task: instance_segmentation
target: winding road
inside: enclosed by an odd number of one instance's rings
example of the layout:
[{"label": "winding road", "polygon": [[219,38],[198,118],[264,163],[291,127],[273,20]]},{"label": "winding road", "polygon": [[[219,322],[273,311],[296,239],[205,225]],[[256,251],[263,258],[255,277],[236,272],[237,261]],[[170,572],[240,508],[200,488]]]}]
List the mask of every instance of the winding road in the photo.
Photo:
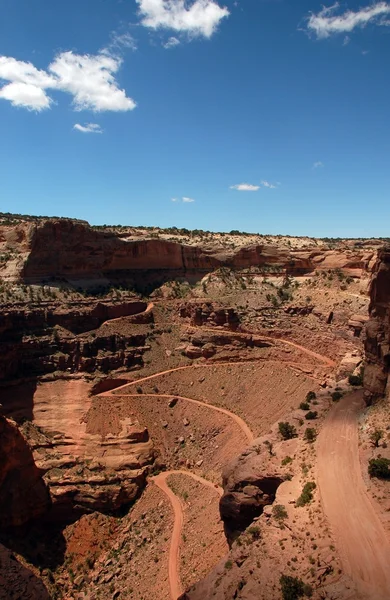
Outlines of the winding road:
[{"label": "winding road", "polygon": [[196,481],[212,489],[221,497],[223,493],[223,489],[213,484],[209,481],[188,471],[180,470],[171,470],[173,471],[163,472],[151,479],[168,497],[172,506],[174,514],[174,526],[172,534],[169,557],[169,581],[172,600],[176,600],[183,592],[179,574],[179,560],[180,544],[183,526],[183,512],[182,505],[179,499],[169,486],[167,480],[170,475],[179,474],[185,475],[190,477]]},{"label": "winding road", "polygon": [[317,441],[317,463],[319,488],[324,511],[333,531],[345,572],[354,580],[359,598],[366,600],[390,600],[390,543],[383,525],[368,495],[361,473],[358,444],[358,417],[364,405],[362,390],[347,395],[332,409],[325,421]]},{"label": "winding road", "polygon": [[[362,477],[359,458],[358,439],[358,417],[364,405],[362,391],[356,391],[346,395],[339,403],[334,406],[325,420],[317,441],[317,464],[318,484],[324,511],[333,532],[345,572],[350,576],[356,587],[357,597],[361,600],[390,600],[390,543],[383,525],[370,499]],[[174,512],[174,526],[171,542],[169,560],[169,580],[172,600],[176,600],[182,592],[182,587],[179,574],[179,556],[181,536],[183,525],[183,512],[180,500],[168,486],[167,479],[171,474],[184,474],[215,490],[221,496],[223,491],[210,482],[188,471],[169,471],[152,478],[153,483],[159,487],[168,497]],[[205,365],[188,365],[174,368],[127,383],[113,390],[99,394],[99,396],[112,396],[119,391],[163,375],[186,369],[203,369],[237,363],[210,363]],[[203,406],[226,415],[236,422],[251,443],[255,436],[243,419],[228,410],[190,398],[174,395],[181,400]],[[275,341],[295,347],[330,367],[335,367],[335,362],[329,358],[288,340],[266,337],[262,339]],[[146,394],[160,398],[172,398],[167,394]],[[134,397],[140,394],[123,394],[123,396]],[[211,329],[215,334],[218,329]]]}]

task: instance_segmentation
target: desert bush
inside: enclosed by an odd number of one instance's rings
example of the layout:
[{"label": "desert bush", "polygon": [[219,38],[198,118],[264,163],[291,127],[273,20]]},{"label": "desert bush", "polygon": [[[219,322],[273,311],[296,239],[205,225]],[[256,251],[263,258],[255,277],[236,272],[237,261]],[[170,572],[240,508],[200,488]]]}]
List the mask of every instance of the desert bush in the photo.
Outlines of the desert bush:
[{"label": "desert bush", "polygon": [[296,428],[294,426],[287,422],[279,422],[278,427],[279,427],[279,431],[281,435],[284,440],[288,440],[293,438],[297,436]]},{"label": "desert bush", "polygon": [[286,466],[287,464],[291,463],[293,459],[289,456],[286,456],[281,462],[282,466]]},{"label": "desert bush", "polygon": [[316,429],[312,428],[307,428],[305,431],[304,438],[307,442],[311,443],[315,441],[317,436],[317,432]]},{"label": "desert bush", "polygon": [[313,491],[316,487],[316,484],[313,482],[307,482],[303,488],[302,492],[300,496],[297,500],[296,505],[297,507],[301,507],[311,502],[313,498]]},{"label": "desert bush", "polygon": [[371,477],[375,477],[381,479],[390,479],[390,460],[386,458],[380,457],[378,458],[370,459],[368,468],[368,472]]},{"label": "desert bush", "polygon": [[374,447],[379,447],[379,443],[383,436],[383,431],[378,429],[375,429],[370,435],[369,437],[371,442]]},{"label": "desert bush", "polygon": [[334,391],[333,393],[332,391],[331,397],[333,402],[338,402],[342,397],[342,393],[338,391]]},{"label": "desert bush", "polygon": [[310,409],[310,404],[309,406],[308,402],[301,402],[299,406],[299,409],[304,410],[305,410],[305,411]]},{"label": "desert bush", "polygon": [[316,399],[316,393],[313,391],[309,391],[306,396],[306,401],[309,402],[315,399]]},{"label": "desert bush", "polygon": [[313,420],[317,418],[318,416],[318,415],[317,411],[310,411],[306,413],[305,418],[307,420]]},{"label": "desert bush", "polygon": [[281,521],[287,518],[288,514],[286,510],[284,505],[274,505],[272,510],[272,514],[275,519],[279,521]]},{"label": "desert bush", "polygon": [[280,578],[280,582],[283,600],[297,600],[303,596],[312,597],[312,589],[310,585],[304,583],[301,579],[283,574]]}]

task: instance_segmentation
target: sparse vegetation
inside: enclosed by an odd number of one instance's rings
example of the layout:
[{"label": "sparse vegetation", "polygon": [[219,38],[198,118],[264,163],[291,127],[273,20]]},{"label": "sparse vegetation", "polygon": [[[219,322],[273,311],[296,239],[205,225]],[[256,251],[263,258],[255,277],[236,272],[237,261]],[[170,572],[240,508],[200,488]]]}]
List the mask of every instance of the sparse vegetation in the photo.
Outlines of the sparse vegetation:
[{"label": "sparse vegetation", "polygon": [[305,430],[304,437],[305,441],[312,443],[316,440],[317,434],[317,433],[316,429],[312,428],[308,428]]},{"label": "sparse vegetation", "polygon": [[279,521],[283,521],[284,519],[288,518],[288,514],[284,505],[274,505],[272,510],[272,514],[275,519]]},{"label": "sparse vegetation", "polygon": [[311,586],[304,583],[301,579],[283,574],[280,578],[280,582],[283,600],[297,600],[303,596],[312,597],[312,590]]},{"label": "sparse vegetation", "polygon": [[281,435],[284,440],[288,440],[293,438],[297,436],[297,432],[295,427],[289,423],[287,422],[279,422],[278,427],[279,427],[279,431]]},{"label": "sparse vegetation", "polygon": [[333,402],[338,402],[342,397],[342,393],[338,391],[334,391],[333,393],[332,391],[331,397]]},{"label": "sparse vegetation", "polygon": [[312,420],[317,419],[318,415],[317,411],[310,411],[305,414],[305,419],[308,420]]},{"label": "sparse vegetation", "polygon": [[302,507],[311,502],[313,498],[313,491],[315,490],[316,486],[315,482],[307,482],[304,486],[302,492],[300,496],[297,500],[296,505],[298,507]]},{"label": "sparse vegetation", "polygon": [[379,443],[383,437],[384,433],[382,430],[376,429],[370,434],[370,441],[373,446],[377,448],[378,446],[379,448]]},{"label": "sparse vegetation", "polygon": [[386,480],[390,479],[390,460],[386,458],[382,457],[374,458],[369,460],[368,472],[371,478],[372,477]]}]

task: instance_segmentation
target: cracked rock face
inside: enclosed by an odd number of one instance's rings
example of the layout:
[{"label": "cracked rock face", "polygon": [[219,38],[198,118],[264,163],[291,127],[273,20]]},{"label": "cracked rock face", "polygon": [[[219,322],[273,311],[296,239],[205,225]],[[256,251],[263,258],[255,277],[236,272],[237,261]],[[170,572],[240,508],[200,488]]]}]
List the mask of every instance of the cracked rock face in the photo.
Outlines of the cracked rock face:
[{"label": "cracked rock face", "polygon": [[364,382],[365,394],[367,403],[371,403],[377,399],[384,396],[389,397],[390,344],[390,247],[379,252],[378,259],[374,269],[370,290],[370,319],[367,324],[366,329],[365,351],[366,355]]}]

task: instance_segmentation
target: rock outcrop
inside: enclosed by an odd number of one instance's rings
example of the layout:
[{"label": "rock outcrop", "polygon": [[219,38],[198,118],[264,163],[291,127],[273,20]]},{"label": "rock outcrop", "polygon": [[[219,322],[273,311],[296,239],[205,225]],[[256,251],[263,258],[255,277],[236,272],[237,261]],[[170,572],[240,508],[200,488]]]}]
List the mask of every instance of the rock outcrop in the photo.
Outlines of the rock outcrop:
[{"label": "rock outcrop", "polygon": [[370,291],[370,319],[366,326],[365,352],[366,356],[364,376],[364,383],[366,402],[370,403],[384,396],[389,397],[390,346],[390,247],[379,252],[378,260],[374,268]]},{"label": "rock outcrop", "polygon": [[224,493],[220,501],[220,512],[224,525],[225,532],[229,545],[252,523],[255,518],[261,515],[265,506],[274,503],[276,492],[283,479],[280,474],[273,472],[265,472],[264,467],[264,461],[255,448],[251,447],[225,467],[222,473]]},{"label": "rock outcrop", "polygon": [[49,303],[44,307],[25,308],[15,307],[6,308],[0,316],[0,379],[34,376],[38,376],[58,371],[91,373],[98,370],[104,373],[123,367],[129,368],[142,365],[142,355],[145,351],[146,334],[134,332],[113,333],[98,329],[101,324],[108,320],[128,316],[127,325],[133,321],[150,322],[153,318],[153,312],[146,310],[147,306],[145,302],[136,301],[113,304],[93,301],[90,305],[71,305],[59,307]]},{"label": "rock outcrop", "polygon": [[40,516],[47,511],[50,505],[50,498],[48,490],[42,478],[42,471],[36,466],[32,452],[15,423],[0,415],[0,528],[20,526],[32,519]]}]

